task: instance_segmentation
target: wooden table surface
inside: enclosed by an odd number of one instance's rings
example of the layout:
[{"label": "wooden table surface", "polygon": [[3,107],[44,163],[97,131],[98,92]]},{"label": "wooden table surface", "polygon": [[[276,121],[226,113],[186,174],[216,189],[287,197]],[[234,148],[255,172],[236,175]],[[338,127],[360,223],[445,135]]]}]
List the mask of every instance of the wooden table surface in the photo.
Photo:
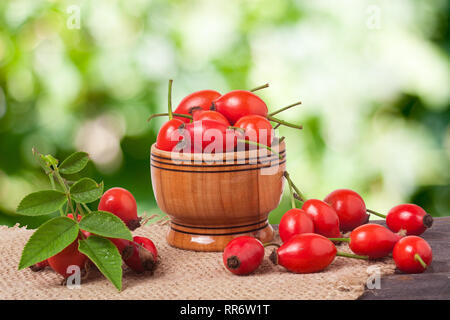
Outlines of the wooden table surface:
[{"label": "wooden table surface", "polygon": [[[404,300],[408,299],[421,300],[450,300],[450,217],[445,217],[441,218],[435,218],[433,226],[421,235],[431,245],[433,252],[433,259],[431,264],[423,274],[403,274],[399,271],[394,274],[382,277],[381,280],[381,289],[366,289],[365,293],[358,299],[365,300]],[[384,222],[379,223],[384,225]]]}]

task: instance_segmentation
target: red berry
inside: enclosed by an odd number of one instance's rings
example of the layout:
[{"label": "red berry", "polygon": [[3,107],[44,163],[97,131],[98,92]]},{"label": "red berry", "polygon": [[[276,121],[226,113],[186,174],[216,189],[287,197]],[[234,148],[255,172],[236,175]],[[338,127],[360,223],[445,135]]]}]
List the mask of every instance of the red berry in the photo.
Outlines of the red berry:
[{"label": "red berry", "polygon": [[230,124],[226,117],[224,116],[220,113],[216,111],[210,110],[204,110],[200,108],[201,109],[194,109],[192,112],[193,117],[193,121],[208,120],[216,121],[221,123],[228,127]]},{"label": "red berry", "polygon": [[110,189],[105,192],[100,200],[98,207],[98,211],[106,211],[112,213],[118,217],[127,225],[130,230],[134,230],[140,226],[140,222],[141,218],[137,216],[137,206],[136,201],[132,194],[127,190],[123,188],[116,187]]},{"label": "red berry", "polygon": [[320,200],[316,199],[310,199],[305,201],[302,208],[310,217],[313,220],[315,233],[322,235],[328,238],[339,238],[341,235],[339,228],[339,219],[337,214],[335,210],[328,204]]},{"label": "red berry", "polygon": [[305,211],[301,209],[294,208],[287,211],[282,217],[279,224],[279,234],[282,242],[285,242],[295,235],[299,234],[308,233],[314,233],[314,223],[310,217]]},{"label": "red berry", "polygon": [[238,121],[242,117],[248,115],[254,114],[266,117],[268,113],[268,108],[264,101],[252,92],[243,90],[234,90],[223,95],[214,100],[213,103],[212,109],[216,110],[224,115],[229,121],[232,125]]},{"label": "red berry", "polygon": [[350,231],[363,224],[367,223],[369,216],[366,209],[365,203],[361,196],[357,193],[351,190],[347,189],[337,189],[329,194],[324,200],[324,202],[328,203],[336,212],[339,218],[340,228],[342,232],[346,232]]},{"label": "red berry", "polygon": [[432,260],[432,250],[429,244],[423,239],[417,236],[406,236],[397,242],[393,250],[393,258],[395,262],[398,269],[406,273],[421,273],[431,264]]},{"label": "red berry", "polygon": [[234,126],[243,129],[245,133],[245,140],[256,142],[264,145],[271,146],[274,135],[274,131],[271,124],[265,117],[258,115],[249,115],[242,117],[236,122]]},{"label": "red berry", "polygon": [[220,122],[209,120],[203,120],[201,121],[195,121],[186,125],[186,129],[189,133],[192,152],[196,152],[200,153],[204,152],[211,153],[217,153],[234,151],[237,143],[237,139],[240,134],[237,130],[232,129]]},{"label": "red berry", "polygon": [[331,264],[335,257],[337,252],[335,245],[328,239],[320,235],[312,233],[304,233],[306,234],[295,235],[277,249],[272,252],[270,258],[274,264],[278,264],[295,273],[311,273],[321,271]]},{"label": "red berry", "polygon": [[390,230],[378,224],[367,224],[360,226],[353,230],[350,235],[350,240],[349,247],[355,254],[367,256],[372,259],[375,259],[387,256],[392,252],[394,246],[401,237]]},{"label": "red berry", "polygon": [[42,261],[31,266],[30,267],[31,270],[35,272],[37,272],[43,270],[47,267],[49,266],[48,260],[46,259],[47,260]]},{"label": "red berry", "polygon": [[[202,90],[190,94],[184,98],[179,104],[175,110],[174,113],[184,114],[188,115],[192,113],[192,108],[199,107],[204,110],[209,110],[210,106],[211,108],[212,101],[220,97],[222,95],[218,92],[213,90]],[[190,119],[179,117],[174,116],[175,119],[178,119],[186,123],[188,123]]]},{"label": "red berry", "polygon": [[261,263],[264,257],[264,246],[258,239],[248,236],[240,236],[230,241],[225,248],[223,254],[223,262],[226,268],[231,272],[237,275],[246,275],[251,273],[257,269]]},{"label": "red berry", "polygon": [[80,270],[84,269],[86,261],[87,261],[87,257],[78,250],[78,240],[82,238],[78,237],[74,242],[53,257],[48,258],[48,262],[51,268],[56,272],[60,274],[65,278],[66,278],[73,274],[71,271],[67,269],[71,266],[79,266]]},{"label": "red berry", "polygon": [[156,143],[156,148],[166,151],[173,151],[177,144],[184,139],[182,128],[183,128],[184,122],[178,119],[173,119],[166,122],[160,129],[157,136]]},{"label": "red berry", "polygon": [[394,232],[405,231],[407,235],[419,235],[423,233],[427,228],[431,227],[433,222],[433,218],[422,209],[421,207],[414,204],[402,204],[394,207],[389,211],[386,217],[386,223],[389,229],[390,229]]},{"label": "red berry", "polygon": [[141,273],[145,271],[153,271],[157,264],[157,259],[158,255],[156,247],[152,241],[145,237],[134,236],[132,241],[121,239],[110,239],[113,243],[118,249],[124,261],[127,265],[129,267],[137,273]]}]

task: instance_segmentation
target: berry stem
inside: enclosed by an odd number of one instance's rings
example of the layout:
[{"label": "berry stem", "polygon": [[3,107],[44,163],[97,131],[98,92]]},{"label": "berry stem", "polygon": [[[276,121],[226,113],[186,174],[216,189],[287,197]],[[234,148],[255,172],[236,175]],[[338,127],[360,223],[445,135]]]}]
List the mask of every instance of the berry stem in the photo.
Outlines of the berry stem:
[{"label": "berry stem", "polygon": [[295,209],[296,208],[295,199],[293,195],[293,189],[291,184],[289,182],[288,184],[290,196],[291,204],[292,209]]},{"label": "berry stem", "polygon": [[368,256],[363,256],[349,253],[343,252],[338,251],[336,254],[336,256],[340,256],[344,257],[353,258],[357,259],[368,260]]},{"label": "berry stem", "polygon": [[88,213],[92,212],[91,211],[89,207],[84,203],[81,203],[84,208],[85,208]]},{"label": "berry stem", "polygon": [[270,151],[270,152],[276,154],[280,159],[284,158],[279,153],[274,151],[273,149],[268,146],[257,142],[241,139],[237,139],[237,142],[240,142],[251,145],[255,145],[259,147],[263,147]]},{"label": "berry stem", "polygon": [[375,211],[374,211],[370,209],[366,209],[366,211],[372,214],[380,217],[386,219],[386,215],[384,215]]},{"label": "berry stem", "polygon": [[296,125],[291,123],[274,117],[270,115],[267,115],[267,119],[273,122],[275,122],[285,126],[297,129],[303,129],[303,126],[301,125]]},{"label": "berry stem", "polygon": [[[56,190],[56,188],[54,178],[54,173],[53,171],[48,174],[53,191],[54,190]],[[65,216],[64,212],[62,208],[62,206],[59,210],[61,216]]]},{"label": "berry stem", "polygon": [[257,90],[263,89],[269,87],[269,85],[267,82],[266,84],[259,86],[248,91],[252,92],[259,91]]},{"label": "berry stem", "polygon": [[[148,122],[152,120],[153,118],[163,116],[169,116],[170,119],[170,117],[169,113],[158,113],[150,116],[147,120]],[[182,117],[187,118],[192,120],[193,118],[193,117],[189,115],[176,113],[172,113],[173,116]]]},{"label": "berry stem", "polygon": [[335,241],[344,242],[350,242],[350,238],[327,238],[331,241]]},{"label": "berry stem", "polygon": [[72,212],[75,213],[74,207],[72,202],[69,189],[66,184],[64,180],[61,176],[57,167],[58,166],[53,166],[54,173],[57,179],[64,191],[67,197],[68,201],[68,205],[69,205]]},{"label": "berry stem", "polygon": [[[288,172],[286,171],[285,170],[284,175],[288,182],[292,187],[297,195],[297,199],[303,202],[306,201],[306,198],[295,185],[292,181]],[[295,198],[295,195],[294,196]]]},{"label": "berry stem", "polygon": [[428,268],[427,267],[427,264],[426,264],[418,253],[417,252],[414,256],[414,259],[419,262],[424,269]]},{"label": "berry stem", "polygon": [[303,102],[300,101],[296,102],[285,107],[279,109],[275,111],[268,114],[269,116],[273,116],[284,111],[289,109],[295,106],[302,104],[302,103]]},{"label": "berry stem", "polygon": [[171,120],[173,119],[172,108],[172,86],[173,80],[171,79],[169,80],[168,91],[168,110],[169,120]]}]

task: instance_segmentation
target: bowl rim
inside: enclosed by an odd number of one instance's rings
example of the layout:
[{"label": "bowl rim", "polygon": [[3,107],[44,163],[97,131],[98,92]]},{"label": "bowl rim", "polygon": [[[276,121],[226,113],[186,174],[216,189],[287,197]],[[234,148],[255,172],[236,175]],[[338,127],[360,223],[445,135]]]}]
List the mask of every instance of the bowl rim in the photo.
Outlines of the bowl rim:
[{"label": "bowl rim", "polygon": [[[264,148],[263,149],[259,149],[240,151],[233,151],[213,154],[193,153],[181,153],[161,150],[156,147],[156,142],[151,145],[150,152],[152,156],[168,160],[179,161],[193,161],[198,162],[200,161],[209,162],[221,160],[223,161],[256,159],[260,160],[275,159],[279,158],[275,154]],[[280,143],[272,144],[271,148],[272,148],[281,155],[284,160],[285,156],[286,148],[285,140]]]}]

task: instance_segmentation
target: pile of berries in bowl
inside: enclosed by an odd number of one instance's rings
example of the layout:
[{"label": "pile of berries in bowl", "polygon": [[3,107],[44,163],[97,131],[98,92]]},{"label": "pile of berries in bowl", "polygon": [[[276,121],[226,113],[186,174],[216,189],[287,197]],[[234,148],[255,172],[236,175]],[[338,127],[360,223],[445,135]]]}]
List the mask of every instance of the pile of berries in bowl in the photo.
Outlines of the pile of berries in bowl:
[{"label": "pile of berries in bowl", "polygon": [[192,93],[182,99],[177,108],[172,112],[171,94],[173,81],[169,81],[168,113],[153,114],[149,119],[159,116],[169,116],[169,120],[163,124],[159,130],[155,144],[151,147],[151,175],[154,194],[159,208],[170,217],[170,228],[166,238],[169,244],[178,248],[200,251],[222,251],[226,244],[236,236],[245,235],[256,237],[262,241],[272,241],[274,232],[268,221],[268,214],[278,206],[283,191],[286,156],[285,143],[282,138],[276,137],[272,122],[298,129],[303,128],[273,116],[278,113],[300,104],[299,102],[270,113],[266,104],[254,91],[265,86],[249,90],[234,90],[223,95],[213,90],[203,90]]}]

